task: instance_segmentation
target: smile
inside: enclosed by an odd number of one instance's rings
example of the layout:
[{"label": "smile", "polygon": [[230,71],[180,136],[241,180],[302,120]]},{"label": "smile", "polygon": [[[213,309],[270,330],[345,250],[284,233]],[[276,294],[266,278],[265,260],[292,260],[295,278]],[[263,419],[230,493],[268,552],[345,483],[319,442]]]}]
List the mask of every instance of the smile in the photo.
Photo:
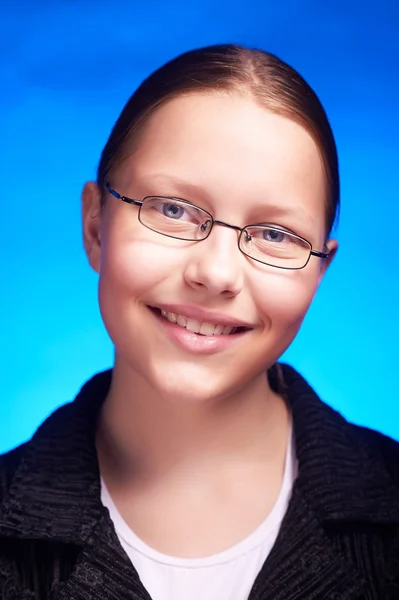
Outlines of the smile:
[{"label": "smile", "polygon": [[238,332],[239,329],[243,330],[246,328],[240,327],[225,326],[221,324],[216,324],[204,322],[194,319],[192,319],[183,315],[171,312],[166,312],[165,310],[161,310],[161,316],[165,318],[170,322],[178,325],[193,333],[207,336],[228,335]]},{"label": "smile", "polygon": [[150,310],[156,314],[159,317],[173,325],[186,330],[186,331],[196,335],[208,337],[225,336],[230,336],[243,333],[252,329],[251,327],[241,325],[241,324],[234,325],[231,319],[224,318],[223,320],[229,320],[230,324],[224,323],[212,322],[198,318],[198,315],[192,316],[188,316],[179,312],[170,311],[154,306],[149,306]]}]

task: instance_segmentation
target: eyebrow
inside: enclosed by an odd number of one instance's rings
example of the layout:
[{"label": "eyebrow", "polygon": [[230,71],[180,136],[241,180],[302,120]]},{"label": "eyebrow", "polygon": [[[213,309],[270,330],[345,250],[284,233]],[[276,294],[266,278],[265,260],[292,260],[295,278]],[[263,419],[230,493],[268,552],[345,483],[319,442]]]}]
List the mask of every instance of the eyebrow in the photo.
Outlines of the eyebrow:
[{"label": "eyebrow", "polygon": [[316,223],[315,219],[306,211],[300,207],[283,206],[279,204],[267,202],[264,202],[259,208],[255,209],[254,213],[261,215],[263,219],[263,216],[266,211],[271,217],[276,218],[285,218],[299,220],[304,223],[314,226]]},{"label": "eyebrow", "polygon": [[[214,201],[214,197],[205,190],[202,186],[173,175],[160,173],[146,175],[140,178],[145,184],[147,184],[158,181],[166,185],[170,185],[175,188],[178,198],[182,193],[183,199],[186,194],[190,196],[193,195],[201,197],[210,204]],[[314,226],[316,223],[314,218],[306,211],[300,207],[285,206],[275,203],[265,201],[255,207],[253,213],[260,216],[259,225],[264,219],[266,211],[272,218],[282,218],[299,219],[303,222],[305,221],[309,224]]]},{"label": "eyebrow", "polygon": [[140,178],[145,184],[151,184],[153,181],[170,186],[174,187],[178,194],[200,196],[210,203],[213,199],[210,194],[206,192],[202,186],[193,183],[175,176],[159,173],[147,175]]}]

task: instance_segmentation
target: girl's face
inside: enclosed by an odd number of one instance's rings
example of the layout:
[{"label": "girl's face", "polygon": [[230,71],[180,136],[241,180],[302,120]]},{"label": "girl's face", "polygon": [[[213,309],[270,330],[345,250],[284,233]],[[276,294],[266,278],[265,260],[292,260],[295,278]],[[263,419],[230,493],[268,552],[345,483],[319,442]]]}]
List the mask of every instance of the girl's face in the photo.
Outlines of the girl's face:
[{"label": "girl's face", "polygon": [[[93,212],[98,206],[100,193],[95,183],[88,183],[83,192],[85,244],[91,265],[100,273],[99,300],[105,325],[116,348],[116,359],[120,367],[133,371],[164,397],[189,402],[199,402],[249,389],[282,354],[295,337],[327,266],[327,261],[312,256],[306,267],[300,270],[285,270],[260,264],[243,255],[238,248],[238,231],[216,224],[207,240],[193,242],[172,239],[144,227],[138,220],[138,207],[123,202],[109,194],[102,214],[93,220]],[[182,198],[210,212],[216,220],[242,227],[249,224],[271,224],[288,229],[309,240],[315,250],[323,251],[325,236],[326,183],[322,159],[317,146],[308,132],[294,121],[270,112],[250,99],[238,96],[221,96],[199,93],[172,100],[155,112],[144,129],[134,154],[124,162],[109,184],[122,195],[137,199],[152,195]],[[202,336],[170,321],[177,319],[192,329],[206,333],[220,333],[224,326],[246,326],[245,332]],[[327,247],[334,254],[337,242],[330,240]]]}]

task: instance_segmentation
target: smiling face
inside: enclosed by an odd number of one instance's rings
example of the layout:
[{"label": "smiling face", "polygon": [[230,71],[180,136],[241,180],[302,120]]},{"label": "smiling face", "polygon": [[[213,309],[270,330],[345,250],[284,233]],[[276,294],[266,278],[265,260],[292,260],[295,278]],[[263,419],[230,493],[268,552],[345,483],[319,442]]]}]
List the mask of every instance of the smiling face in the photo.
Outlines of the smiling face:
[{"label": "smiling face", "polygon": [[[85,243],[91,265],[100,273],[99,300],[104,323],[115,346],[118,365],[144,379],[152,388],[166,397],[188,399],[195,402],[228,395],[252,386],[281,355],[294,339],[321,280],[328,261],[312,256],[304,269],[285,270],[265,265],[252,260],[238,250],[238,230],[216,225],[204,241],[184,241],[160,235],[143,226],[138,219],[138,207],[119,200],[109,194],[100,218],[93,219],[93,210],[98,208],[100,192],[94,183],[88,183],[83,191],[83,207]],[[251,99],[235,95],[210,95],[198,93],[171,100],[152,115],[137,142],[135,151],[112,176],[111,187],[122,195],[140,200],[151,195],[182,198],[208,211],[215,219],[240,227],[250,224],[265,224],[287,229],[309,240],[315,250],[323,251],[325,240],[326,183],[322,159],[317,146],[307,131],[292,120],[268,111]],[[152,208],[151,218],[165,218],[165,209],[159,204]],[[176,209],[166,206],[166,216],[176,216]],[[334,253],[336,242],[328,241],[329,249]]]}]

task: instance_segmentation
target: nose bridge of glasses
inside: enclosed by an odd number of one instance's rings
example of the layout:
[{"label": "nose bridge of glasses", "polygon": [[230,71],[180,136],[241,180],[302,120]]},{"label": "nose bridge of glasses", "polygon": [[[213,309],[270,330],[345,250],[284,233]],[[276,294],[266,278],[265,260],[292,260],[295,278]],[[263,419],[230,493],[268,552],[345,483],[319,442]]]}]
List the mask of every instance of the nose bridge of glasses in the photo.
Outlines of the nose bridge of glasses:
[{"label": "nose bridge of glasses", "polygon": [[[246,230],[238,226],[227,223],[223,221],[213,219],[209,219],[207,222],[208,228],[206,233],[204,228],[205,238],[209,237],[213,229],[214,225],[218,225],[222,227],[236,231],[239,235],[237,236],[236,243],[239,246],[240,237],[242,232]],[[226,238],[221,238],[225,241],[222,242],[222,246],[226,247]]]},{"label": "nose bridge of glasses", "polygon": [[225,227],[230,228],[239,232],[240,233],[242,232],[242,228],[241,227],[226,223],[226,222],[221,221],[217,220],[213,220],[213,225],[217,225]]},{"label": "nose bridge of glasses", "polygon": [[[204,268],[210,269],[215,276],[217,280],[221,281],[227,278],[230,282],[240,280],[240,263],[237,258],[240,254],[240,249],[238,241],[242,231],[240,227],[214,219],[210,219],[207,222],[210,226],[203,239],[209,238],[215,224],[224,228],[232,230],[236,232],[236,236],[222,233],[214,236],[216,237],[211,236],[212,240],[206,252],[200,248],[200,255],[204,262]],[[235,247],[237,254],[233,251]]]}]

